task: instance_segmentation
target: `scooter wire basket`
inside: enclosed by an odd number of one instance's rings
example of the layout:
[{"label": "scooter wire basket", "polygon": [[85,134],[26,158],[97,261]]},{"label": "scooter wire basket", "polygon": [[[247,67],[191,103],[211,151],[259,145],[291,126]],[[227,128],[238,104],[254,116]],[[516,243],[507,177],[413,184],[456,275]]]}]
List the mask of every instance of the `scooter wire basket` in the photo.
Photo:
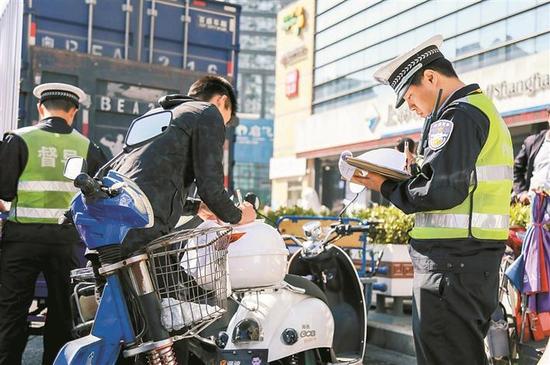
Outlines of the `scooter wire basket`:
[{"label": "scooter wire basket", "polygon": [[162,237],[150,243],[147,248],[148,263],[153,282],[161,303],[162,311],[161,318],[163,326],[167,329],[175,340],[190,336],[199,332],[222,315],[227,310],[227,299],[230,294],[229,289],[227,270],[227,249],[230,243],[231,229],[224,226],[204,229],[183,230]]}]

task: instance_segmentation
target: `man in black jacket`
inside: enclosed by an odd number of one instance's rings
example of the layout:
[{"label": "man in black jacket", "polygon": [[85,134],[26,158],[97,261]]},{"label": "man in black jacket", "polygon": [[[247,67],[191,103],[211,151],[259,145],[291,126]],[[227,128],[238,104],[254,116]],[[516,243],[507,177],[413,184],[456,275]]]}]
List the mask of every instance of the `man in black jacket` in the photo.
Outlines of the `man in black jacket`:
[{"label": "man in black jacket", "polygon": [[[162,108],[172,112],[173,118],[167,132],[145,145],[130,152],[115,164],[114,168],[137,183],[150,200],[154,211],[154,226],[147,229],[138,229],[130,231],[124,242],[124,253],[128,254],[139,249],[152,240],[168,233],[174,228],[182,215],[186,192],[195,179],[198,193],[203,201],[217,217],[226,222],[234,224],[243,224],[253,221],[256,216],[253,206],[246,202],[238,208],[233,203],[223,185],[223,146],[225,138],[225,127],[235,115],[237,108],[236,98],[231,84],[221,77],[210,75],[200,79],[192,85],[187,96],[177,94],[164,97],[159,101]],[[197,226],[202,220],[196,216],[189,224],[189,228]]]},{"label": "man in black jacket", "polygon": [[[515,159],[514,164],[514,178],[513,193],[514,197],[522,203],[529,203],[529,198],[528,191],[536,187],[532,186],[531,180],[536,169],[536,159],[544,156],[539,156],[543,145],[550,143],[550,130],[546,129],[536,134],[530,136],[525,139],[520,150]],[[546,109],[548,122],[550,126],[550,107]]]}]

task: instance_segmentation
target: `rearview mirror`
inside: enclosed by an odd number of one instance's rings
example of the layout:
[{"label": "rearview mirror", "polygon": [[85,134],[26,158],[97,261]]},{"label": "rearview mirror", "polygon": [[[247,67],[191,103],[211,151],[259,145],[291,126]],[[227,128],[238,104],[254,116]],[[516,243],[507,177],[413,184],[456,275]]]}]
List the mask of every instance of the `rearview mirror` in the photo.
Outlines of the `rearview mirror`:
[{"label": "rearview mirror", "polygon": [[125,140],[125,145],[129,147],[133,147],[151,140],[156,137],[164,133],[168,127],[172,119],[172,113],[169,111],[162,111],[155,113],[146,115],[136,119],[132,123],[127,133]]},{"label": "rearview mirror", "polygon": [[84,158],[76,156],[77,157],[71,157],[66,161],[63,174],[67,179],[74,180],[81,173],[86,171],[86,162]]},{"label": "rearview mirror", "polygon": [[321,239],[320,238],[322,234],[322,229],[320,221],[313,221],[307,223],[302,226],[303,230],[306,237],[315,240]]}]

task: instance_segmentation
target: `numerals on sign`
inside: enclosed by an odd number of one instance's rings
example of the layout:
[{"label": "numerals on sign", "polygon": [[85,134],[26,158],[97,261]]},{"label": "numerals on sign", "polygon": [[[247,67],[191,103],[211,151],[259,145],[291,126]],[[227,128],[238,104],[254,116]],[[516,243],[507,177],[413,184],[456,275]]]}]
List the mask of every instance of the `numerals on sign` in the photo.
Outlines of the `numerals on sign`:
[{"label": "numerals on sign", "polygon": [[163,65],[164,66],[168,66],[170,62],[170,59],[166,56],[159,56],[158,59],[159,64]]},{"label": "numerals on sign", "polygon": [[212,74],[216,74],[218,73],[218,69],[216,65],[214,64],[209,64],[207,70],[207,72]]}]

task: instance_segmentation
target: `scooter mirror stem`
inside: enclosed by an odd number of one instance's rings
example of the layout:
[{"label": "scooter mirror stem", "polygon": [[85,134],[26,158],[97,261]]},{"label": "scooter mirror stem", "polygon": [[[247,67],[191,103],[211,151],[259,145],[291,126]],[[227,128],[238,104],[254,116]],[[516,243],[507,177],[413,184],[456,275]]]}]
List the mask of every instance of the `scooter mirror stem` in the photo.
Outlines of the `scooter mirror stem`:
[{"label": "scooter mirror stem", "polygon": [[105,175],[106,172],[111,168],[114,163],[122,154],[127,153],[131,150],[129,147],[125,146],[119,153],[112,158],[100,168],[94,177],[97,179],[102,179]]},{"label": "scooter mirror stem", "polygon": [[343,215],[349,206],[354,203],[357,198],[358,198],[359,194],[360,193],[357,193],[354,198],[350,201],[348,202],[350,203],[345,204],[343,208],[338,215],[339,222],[342,224],[343,222]]}]

